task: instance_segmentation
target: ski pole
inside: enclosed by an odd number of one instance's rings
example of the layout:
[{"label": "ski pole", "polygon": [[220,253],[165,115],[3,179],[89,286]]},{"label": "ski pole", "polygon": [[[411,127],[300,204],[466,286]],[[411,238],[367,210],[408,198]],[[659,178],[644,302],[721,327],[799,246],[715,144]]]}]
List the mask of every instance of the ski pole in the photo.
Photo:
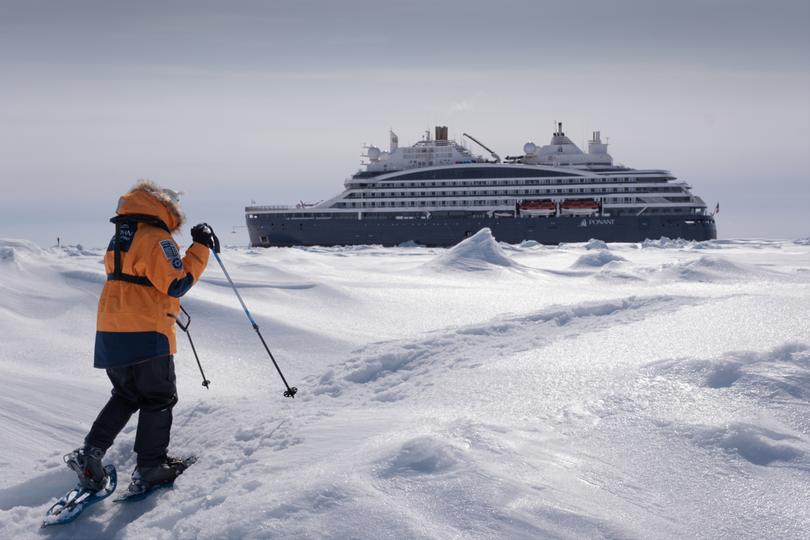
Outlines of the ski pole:
[{"label": "ski pole", "polygon": [[240,294],[225,267],[219,255],[220,249],[220,245],[218,237],[214,234],[213,229],[207,224],[203,224],[210,229],[212,233],[213,243],[212,251],[224,274],[235,294],[253,328],[256,332],[283,382],[287,390],[283,393],[284,397],[294,398],[298,390],[296,387],[290,387],[273,355],[265,341],[256,322],[249,311]]},{"label": "ski pole", "polygon": [[180,322],[179,318],[175,318],[177,325],[187,334],[194,355],[202,377],[203,379],[202,385],[208,390],[211,381],[206,378],[188,328],[189,328],[191,320],[190,316],[183,306],[181,304],[180,308],[186,317],[186,323],[184,324]]}]

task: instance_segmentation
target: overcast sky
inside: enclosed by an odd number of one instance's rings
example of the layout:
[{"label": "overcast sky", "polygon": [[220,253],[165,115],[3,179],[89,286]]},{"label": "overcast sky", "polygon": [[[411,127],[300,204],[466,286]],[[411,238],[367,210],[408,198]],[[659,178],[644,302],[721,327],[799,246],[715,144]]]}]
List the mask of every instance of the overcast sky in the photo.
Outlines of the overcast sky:
[{"label": "overcast sky", "polygon": [[266,204],[314,201],[337,195],[344,179],[358,169],[363,142],[387,147],[389,127],[398,132],[401,144],[414,143],[434,124],[449,125],[451,137],[470,132],[502,155],[519,153],[525,141],[547,144],[555,121],[563,121],[566,133],[580,145],[593,129],[601,131],[616,162],[639,168],[665,168],[687,182],[712,206],[721,201],[718,229],[720,237],[810,237],[810,1],[526,1],[358,2],[354,1],[178,2],[0,1],[0,237],[27,238],[48,246],[60,235],[65,242],[105,246],[117,197],[142,176],[186,192],[184,203],[190,222],[210,221],[232,242],[246,242],[243,208],[253,200]]}]

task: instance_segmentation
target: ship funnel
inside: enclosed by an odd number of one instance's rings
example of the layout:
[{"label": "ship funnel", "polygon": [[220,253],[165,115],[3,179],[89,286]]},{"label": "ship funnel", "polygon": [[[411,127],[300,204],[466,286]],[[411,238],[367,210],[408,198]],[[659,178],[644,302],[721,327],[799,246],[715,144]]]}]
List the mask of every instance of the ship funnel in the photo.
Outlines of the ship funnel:
[{"label": "ship funnel", "polygon": [[607,143],[602,143],[602,134],[598,131],[594,131],[593,136],[589,142],[588,140],[588,154],[598,154],[607,155]]},{"label": "ship funnel", "polygon": [[444,141],[448,140],[448,126],[435,126],[435,141]]},{"label": "ship funnel", "polygon": [[601,142],[601,135],[600,131],[594,131],[592,134],[592,139],[588,143],[588,154],[607,154],[607,144]]}]

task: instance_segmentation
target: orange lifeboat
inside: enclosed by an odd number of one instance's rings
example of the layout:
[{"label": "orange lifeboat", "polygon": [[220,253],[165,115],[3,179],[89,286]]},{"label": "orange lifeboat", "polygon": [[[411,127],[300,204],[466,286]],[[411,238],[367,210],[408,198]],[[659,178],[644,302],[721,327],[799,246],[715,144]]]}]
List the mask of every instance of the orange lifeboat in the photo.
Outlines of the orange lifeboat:
[{"label": "orange lifeboat", "polygon": [[560,206],[561,214],[572,215],[590,215],[596,213],[600,210],[600,204],[596,201],[592,199],[569,199],[562,202]]},{"label": "orange lifeboat", "polygon": [[557,208],[556,203],[549,199],[541,199],[539,200],[524,200],[520,202],[518,206],[521,213],[528,215],[535,215],[546,216],[555,215],[557,212]]}]

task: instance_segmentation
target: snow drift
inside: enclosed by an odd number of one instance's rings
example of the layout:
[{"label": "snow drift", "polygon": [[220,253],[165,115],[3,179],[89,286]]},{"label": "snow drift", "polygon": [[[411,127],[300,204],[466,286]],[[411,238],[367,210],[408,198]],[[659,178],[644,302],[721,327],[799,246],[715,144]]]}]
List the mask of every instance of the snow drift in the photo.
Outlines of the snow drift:
[{"label": "snow drift", "polygon": [[498,268],[514,268],[518,266],[503,250],[493,236],[489,228],[483,228],[475,234],[439,255],[427,265],[430,269],[439,270],[472,271],[486,271]]},{"label": "snow drift", "polygon": [[[810,389],[810,246],[786,242],[733,240],[694,246],[586,243],[544,248],[530,243],[504,248],[485,230],[453,248],[383,248],[227,249],[221,255],[289,381],[300,389],[295,401],[283,398],[280,380],[215,264],[182,302],[193,316],[191,330],[212,388],[203,389],[188,343],[180,336],[176,360],[180,401],[176,408],[171,451],[201,457],[170,489],[127,507],[103,502],[74,523],[45,533],[51,538],[442,538],[674,538],[805,537],[810,524],[805,494],[810,483],[810,427],[806,415]],[[105,375],[91,367],[97,297],[104,282],[103,249],[40,248],[24,241],[0,241],[0,438],[0,538],[42,538],[37,528],[48,505],[76,480],[61,461],[62,454],[77,447],[110,392]],[[123,483],[134,466],[135,421],[126,427],[104,458],[117,466]]]},{"label": "snow drift", "polygon": [[697,258],[673,263],[665,263],[654,269],[648,269],[649,272],[660,274],[658,279],[669,279],[693,282],[708,282],[740,279],[745,276],[753,276],[777,278],[773,272],[766,268],[753,266],[743,262],[736,262],[724,257],[713,255],[703,255]]},{"label": "snow drift", "polygon": [[17,262],[20,257],[41,256],[46,252],[32,242],[24,240],[12,239],[0,239],[0,264],[12,264]]},{"label": "snow drift", "polygon": [[625,261],[626,259],[607,250],[598,250],[580,256],[572,265],[573,268],[590,268],[601,267],[613,262],[618,262]]}]

